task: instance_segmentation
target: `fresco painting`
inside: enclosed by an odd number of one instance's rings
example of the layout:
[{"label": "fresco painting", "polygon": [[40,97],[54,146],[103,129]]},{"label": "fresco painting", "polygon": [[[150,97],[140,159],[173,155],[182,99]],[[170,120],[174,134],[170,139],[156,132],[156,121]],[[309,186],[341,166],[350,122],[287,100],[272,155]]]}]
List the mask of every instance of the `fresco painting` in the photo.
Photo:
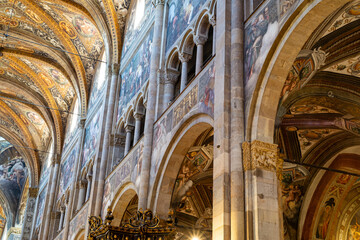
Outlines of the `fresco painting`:
[{"label": "fresco painting", "polygon": [[103,61],[98,63],[98,68],[95,75],[94,82],[92,87],[91,94],[89,102],[89,111],[91,111],[91,110],[97,101],[104,91],[105,88],[104,88],[106,80],[106,55],[107,54],[103,54],[101,61]]},{"label": "fresco painting", "polygon": [[356,240],[360,239],[360,211],[357,211],[353,217],[352,218],[348,232],[348,239],[351,240]]},{"label": "fresco painting", "polygon": [[116,169],[112,174],[112,175],[107,178],[105,182],[104,193],[102,209],[102,216],[104,217],[106,214],[107,207],[110,206],[111,203],[115,196],[116,192],[118,189],[117,188],[123,184],[127,178],[130,180],[131,166],[131,164],[129,160],[118,167]]},{"label": "fresco painting", "polygon": [[45,205],[45,203],[46,189],[47,191],[46,187],[40,194],[38,200],[37,216],[36,221],[36,229],[39,226],[42,221]]},{"label": "fresco painting", "polygon": [[215,71],[215,66],[213,61],[205,71],[206,71],[204,75],[202,75],[199,81],[199,105],[200,111],[208,114],[213,117],[214,113],[214,91]]},{"label": "fresco painting", "polygon": [[75,235],[78,231],[79,229],[83,229],[85,228],[85,224],[87,219],[88,209],[88,204],[85,208],[84,206],[79,213],[77,213],[76,217],[71,221],[69,229],[69,232],[68,237],[69,235],[72,240],[74,234]]},{"label": "fresco painting", "polygon": [[173,0],[168,3],[169,7],[169,11],[167,27],[167,31],[166,52],[171,47],[192,21],[206,2],[206,0]]},{"label": "fresco painting", "polygon": [[140,176],[142,164],[143,154],[143,141],[141,141],[140,144],[139,143],[137,147],[133,152],[133,156],[131,176],[131,181],[134,182],[136,187],[139,188],[140,186]]},{"label": "fresco painting", "polygon": [[129,17],[126,28],[125,38],[123,48],[123,56],[126,55],[126,54],[130,47],[143,29],[145,25],[143,24],[149,21],[154,9],[151,0],[138,0],[133,2],[135,3],[132,5]]},{"label": "fresco painting", "polygon": [[86,128],[85,132],[85,136],[83,152],[81,160],[81,169],[87,163],[96,151],[97,148],[99,144],[99,137],[101,122],[100,124],[101,118],[100,118],[102,111],[102,106],[100,109],[92,119],[91,121]]},{"label": "fresco painting", "polygon": [[151,47],[153,36],[153,27],[139,48],[124,70],[121,75],[121,87],[119,100],[118,111],[117,119],[119,119],[123,112],[123,108],[127,105],[134,96],[141,88],[148,79],[150,74],[150,67]]},{"label": "fresco painting", "polygon": [[327,235],[329,224],[334,210],[335,204],[336,206],[335,200],[334,198],[330,198],[325,202],[325,206],[322,208],[319,222],[316,229],[316,237],[319,239],[325,239]]},{"label": "fresco painting", "polygon": [[174,109],[173,121],[173,125],[176,126],[183,118],[187,113],[189,113],[192,108],[197,104],[198,100],[198,85],[196,85],[196,86],[192,88],[190,92],[186,95]]},{"label": "fresco painting", "polygon": [[7,160],[4,164],[0,165],[0,188],[2,191],[6,191],[5,194],[9,196],[15,200],[15,201],[19,201],[25,184],[28,173],[25,162],[22,158],[19,158],[8,161]]},{"label": "fresco painting", "polygon": [[78,153],[78,147],[74,147],[70,153],[69,154],[69,155],[61,165],[61,177],[60,182],[59,193],[58,198],[62,196],[62,195],[66,190],[69,186],[73,176],[74,172],[74,168],[76,160]]}]

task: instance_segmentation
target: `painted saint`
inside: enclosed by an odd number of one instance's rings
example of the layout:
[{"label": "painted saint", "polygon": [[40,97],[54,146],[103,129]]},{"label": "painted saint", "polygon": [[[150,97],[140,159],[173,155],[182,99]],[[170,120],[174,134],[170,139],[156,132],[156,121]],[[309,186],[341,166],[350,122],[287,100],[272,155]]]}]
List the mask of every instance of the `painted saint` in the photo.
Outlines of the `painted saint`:
[{"label": "painted saint", "polygon": [[89,20],[84,17],[79,15],[80,16],[76,16],[73,20],[73,24],[75,28],[79,34],[85,37],[92,37],[96,34],[96,30],[95,28]]},{"label": "painted saint", "polygon": [[66,22],[64,21],[60,21],[59,24],[60,28],[71,38],[69,39],[73,39],[76,38],[76,33],[72,26]]},{"label": "painted saint", "polygon": [[28,17],[35,22],[39,24],[43,22],[41,18],[31,10],[30,9],[26,9],[26,11],[25,12]]},{"label": "painted saint", "polygon": [[63,75],[57,70],[52,68],[50,68],[49,71],[49,73],[54,80],[59,84],[61,85],[65,85],[67,82],[67,81]]},{"label": "painted saint", "polygon": [[325,239],[326,237],[329,225],[333,212],[335,205],[335,199],[333,198],[331,198],[325,202],[325,206],[321,215],[316,231],[316,237],[319,239]]},{"label": "painted saint", "polygon": [[44,123],[44,121],[37,113],[33,112],[26,112],[26,115],[29,120],[34,124],[39,125],[43,125]]},{"label": "painted saint", "polygon": [[43,73],[39,73],[39,77],[43,80],[48,87],[51,87],[53,84],[52,80],[46,75]]}]

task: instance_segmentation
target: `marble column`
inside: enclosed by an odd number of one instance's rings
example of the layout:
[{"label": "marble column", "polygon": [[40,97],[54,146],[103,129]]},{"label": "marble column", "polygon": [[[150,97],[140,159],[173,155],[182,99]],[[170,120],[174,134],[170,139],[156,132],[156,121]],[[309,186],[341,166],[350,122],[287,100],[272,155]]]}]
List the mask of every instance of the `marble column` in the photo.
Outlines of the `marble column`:
[{"label": "marble column", "polygon": [[79,149],[77,160],[75,162],[74,170],[75,176],[73,177],[73,181],[70,186],[70,192],[68,196],[67,197],[67,203],[66,210],[64,218],[64,222],[63,239],[66,240],[68,235],[71,218],[75,211],[77,206],[76,205],[77,203],[75,202],[76,198],[76,182],[78,182],[74,179],[78,179],[79,176],[81,171],[81,159],[82,155],[81,153],[83,149],[84,144],[85,130],[85,126],[86,120],[87,119],[83,118],[79,121],[78,125],[81,130],[81,134],[80,141],[82,143]]},{"label": "marble column", "polygon": [[87,174],[86,179],[87,177],[87,185],[86,194],[85,201],[89,201],[88,200],[90,196],[91,189],[92,183],[92,174]]},{"label": "marble column", "polygon": [[38,195],[38,188],[30,188],[28,189],[29,193],[29,196],[27,202],[26,208],[23,220],[23,224],[22,228],[21,239],[25,240],[29,240],[32,228],[33,218],[35,210],[36,203],[36,199]]},{"label": "marble column", "polygon": [[135,122],[134,136],[133,145],[134,145],[138,142],[140,135],[142,119],[144,115],[139,113],[136,113],[134,114]]},{"label": "marble column", "polygon": [[196,75],[201,71],[203,64],[203,49],[204,45],[207,40],[205,37],[201,36],[197,36],[194,38],[194,42],[197,46],[196,63],[195,71],[195,75]]},{"label": "marble column", "polygon": [[156,105],[157,77],[157,72],[159,68],[160,57],[161,49],[161,43],[163,23],[164,4],[165,0],[153,0],[153,4],[155,7],[155,14],[154,31],[152,47],[150,67],[150,71],[149,82],[148,90],[147,111],[145,118],[144,138],[143,158],[143,162],[141,172],[141,176],[139,192],[139,202],[138,207],[146,210],[148,203],[149,182],[150,178],[151,158],[152,151],[153,129],[155,118],[155,110],[154,106]]},{"label": "marble column", "polygon": [[231,141],[231,128],[230,124],[231,118],[231,109],[230,72],[231,60],[230,56],[231,50],[231,0],[218,0],[217,4],[216,13],[218,24],[222,27],[216,29],[216,50],[217,54],[215,60],[215,70],[216,68],[214,87],[214,155],[213,188],[213,239],[220,240],[227,240],[231,239],[231,235],[230,231],[231,225],[231,215],[230,210],[231,200],[230,183]]},{"label": "marble column", "polygon": [[188,81],[187,83],[188,66],[188,62],[191,58],[191,56],[190,54],[182,53],[183,54],[179,54],[179,60],[180,60],[182,65],[181,72],[181,77],[180,92],[181,92],[186,88]]},{"label": "marble column", "polygon": [[78,198],[77,206],[76,210],[79,211],[83,205],[85,201],[86,192],[85,191],[85,187],[87,183],[83,180],[80,180],[78,183],[78,187],[79,191]]},{"label": "marble column", "polygon": [[51,218],[51,214],[53,207],[55,203],[55,198],[57,193],[56,188],[57,188],[58,176],[60,169],[60,155],[55,154],[55,155],[51,164],[52,168],[52,170],[51,174],[49,178],[48,188],[49,196],[49,200],[47,206],[44,211],[44,217],[42,223],[43,225],[40,227],[43,228],[43,232],[41,228],[40,232],[41,239],[49,239],[50,226]]},{"label": "marble column", "polygon": [[129,151],[131,147],[131,139],[132,141],[134,127],[130,125],[128,125],[125,127],[126,135],[125,148],[124,152],[124,156],[126,156]]},{"label": "marble column", "polygon": [[66,209],[63,205],[60,209],[61,213],[60,218],[58,229],[58,233],[59,232],[63,229],[64,219]]},{"label": "marble column", "polygon": [[244,27],[243,10],[243,0],[232,0],[231,5],[231,80],[230,84],[231,94],[231,128],[230,157],[231,155],[230,170],[231,206],[231,240],[245,240],[245,229],[246,224],[245,217],[245,191],[243,166],[242,151],[240,143],[244,142],[245,138],[245,126],[244,91],[243,56],[243,31]]},{"label": "marble column", "polygon": [[162,112],[164,112],[167,108],[170,102],[174,99],[174,95],[175,85],[179,76],[179,72],[174,70],[169,69],[166,71],[166,75],[164,83],[165,87],[164,85],[163,105]]},{"label": "marble column", "polygon": [[90,207],[89,210],[91,215],[99,216],[101,213],[102,204],[103,200],[103,195],[107,165],[109,156],[110,136],[111,136],[114,117],[116,94],[117,85],[118,81],[119,69],[120,65],[117,63],[112,63],[111,76],[110,84],[108,90],[108,98],[107,96],[108,101],[105,105],[106,113],[106,119],[104,131],[104,137],[102,145],[102,149],[100,161],[100,166],[98,166],[98,172],[96,171],[94,178],[94,198],[95,204],[94,208]]},{"label": "marble column", "polygon": [[278,156],[278,150],[277,145],[263,142],[256,140],[250,143],[246,142],[243,143],[243,166],[245,173],[245,180],[250,184],[246,184],[246,200],[251,203],[246,205],[252,207],[246,209],[248,218],[246,223],[253,226],[248,228],[247,239],[255,239],[264,240],[269,239],[270,235],[272,240],[278,240],[282,239],[281,229],[282,227],[281,212],[279,204],[280,186],[278,178],[281,176],[283,162]]}]

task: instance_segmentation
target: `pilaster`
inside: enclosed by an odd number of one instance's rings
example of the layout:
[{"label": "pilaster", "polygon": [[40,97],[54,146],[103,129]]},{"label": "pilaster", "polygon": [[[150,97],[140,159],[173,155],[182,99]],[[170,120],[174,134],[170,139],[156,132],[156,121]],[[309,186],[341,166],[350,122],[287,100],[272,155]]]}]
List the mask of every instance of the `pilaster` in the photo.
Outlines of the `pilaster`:
[{"label": "pilaster", "polygon": [[247,239],[268,239],[270,235],[273,240],[281,239],[281,214],[279,206],[280,187],[278,178],[281,174],[283,161],[278,156],[278,149],[276,144],[267,143],[256,140],[250,143],[246,142],[243,143],[243,165],[245,173],[246,189],[246,201],[248,201],[246,212],[247,216],[248,232]]},{"label": "pilaster", "polygon": [[23,225],[22,228],[21,239],[25,240],[30,239],[31,229],[32,229],[33,217],[35,212],[36,204],[36,200],[38,193],[39,188],[29,188],[28,191],[29,191],[29,195],[26,206],[26,211],[24,217]]}]

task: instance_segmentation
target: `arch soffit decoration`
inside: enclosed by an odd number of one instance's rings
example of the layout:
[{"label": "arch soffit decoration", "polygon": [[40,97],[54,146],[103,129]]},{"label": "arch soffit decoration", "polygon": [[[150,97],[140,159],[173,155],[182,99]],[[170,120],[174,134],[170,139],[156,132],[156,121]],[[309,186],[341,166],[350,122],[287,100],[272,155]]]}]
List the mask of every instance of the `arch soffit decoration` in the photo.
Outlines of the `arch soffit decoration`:
[{"label": "arch soffit decoration", "polygon": [[195,140],[206,130],[213,127],[213,119],[209,116],[205,114],[199,114],[188,117],[181,126],[177,128],[168,147],[166,149],[162,157],[159,168],[155,177],[153,188],[150,190],[151,200],[150,204],[156,213],[163,217],[167,216],[170,205],[171,197],[175,182],[184,157],[187,151],[192,145]]},{"label": "arch soffit decoration", "polygon": [[[248,120],[249,124],[246,130],[246,135],[248,140],[255,139],[267,142],[273,142],[275,121],[278,103],[280,98],[280,94],[286,78],[291,67],[298,54],[315,29],[334,11],[348,2],[348,0],[319,0],[310,3],[303,1],[289,18],[275,40],[271,48],[259,75],[258,81],[249,107]],[[267,126],[265,127],[257,127],[259,126]]]}]

